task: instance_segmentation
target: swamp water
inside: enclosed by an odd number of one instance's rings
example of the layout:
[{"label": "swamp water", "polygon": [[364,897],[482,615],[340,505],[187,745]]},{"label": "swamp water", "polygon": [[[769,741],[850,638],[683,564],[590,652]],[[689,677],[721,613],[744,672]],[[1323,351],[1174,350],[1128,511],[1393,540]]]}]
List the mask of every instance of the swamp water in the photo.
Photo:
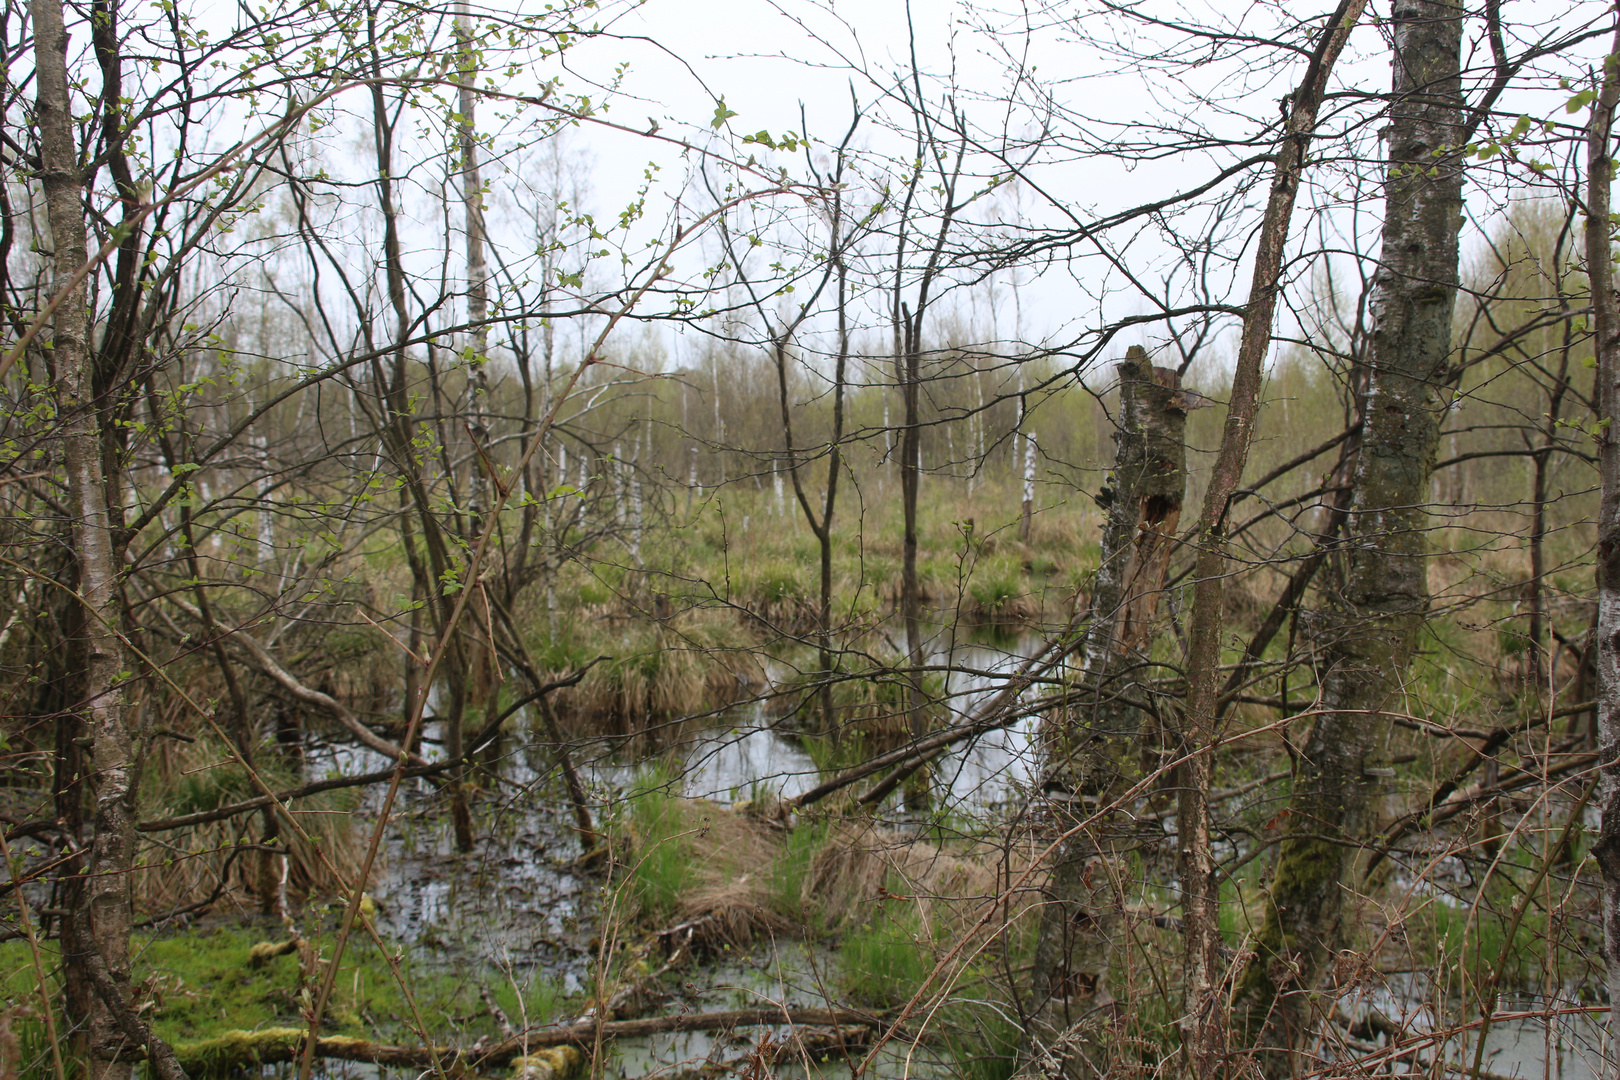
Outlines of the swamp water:
[{"label": "swamp water", "polygon": [[[603,909],[615,901],[598,874],[578,873],[572,864],[579,854],[567,805],[545,747],[521,748],[502,759],[497,787],[486,791],[477,811],[478,850],[456,854],[445,810],[425,782],[407,782],[386,835],[382,869],[372,889],[381,936],[406,948],[413,970],[426,977],[465,977],[491,989],[507,986],[518,1000],[555,1001],[591,992],[598,962]],[[712,726],[656,758],[668,775],[679,776],[679,795],[727,806],[766,794],[792,798],[821,780],[811,754],[757,705],[729,710]],[[664,981],[671,994],[651,1015],[774,1006],[818,1008],[839,1002],[836,954],[815,942],[763,939],[746,951],[723,950],[673,971]],[[966,814],[993,814],[1016,799],[1035,768],[1031,745],[1034,721],[1028,720],[951,751],[935,763],[934,780],[941,795]],[[603,1074],[616,1080],[695,1068],[712,1059],[736,1060],[767,1037],[780,1041],[786,1030],[749,1027],[732,1034],[696,1032],[617,1040]],[[954,662],[982,674],[953,673],[946,682],[955,715],[964,716],[1041,642],[1031,637],[1006,650],[977,645],[954,650]],[[647,774],[649,764],[604,753],[579,755],[581,770],[598,804],[620,797]],[[896,1042],[886,1048],[870,1072],[876,1077],[956,1075],[939,1047]],[[311,777],[382,769],[388,764],[365,748],[332,745],[310,755]],[[842,1060],[814,1070],[785,1060],[772,1068],[781,1076],[849,1075]],[[326,1075],[374,1076],[376,1067],[333,1062]],[[381,790],[371,789],[360,812],[369,824],[381,799]],[[424,756],[434,758],[439,733],[429,725]],[[411,1038],[404,1026],[378,1037]],[[571,1011],[561,1006],[545,1019],[565,1019]],[[509,1015],[516,1027],[526,1018]]]},{"label": "swamp water", "polygon": [[[577,873],[572,862],[580,853],[550,757],[539,746],[508,754],[478,809],[479,848],[465,855],[454,852],[445,811],[427,786],[414,780],[403,794],[386,838],[384,865],[373,890],[383,939],[403,945],[418,973],[461,978],[488,989],[509,988],[514,998],[547,1010],[545,1017],[510,1014],[512,1024],[568,1017],[567,1000],[590,991],[601,947],[602,911],[614,901],[599,875]],[[649,1016],[767,1006],[822,1007],[837,1001],[837,957],[824,946],[795,940],[765,940],[744,951],[725,950],[672,972],[664,981],[669,994]],[[820,781],[812,756],[760,707],[739,707],[659,759],[679,761],[680,794],[728,805],[770,794],[792,798]],[[1602,1071],[1601,1018],[1565,1010],[1561,1016],[1499,1021],[1487,1036],[1481,1076],[1555,1080],[1594,1080]],[[1033,718],[952,749],[934,767],[935,790],[961,814],[985,819],[1015,808],[1036,770]],[[679,1073],[713,1060],[742,1058],[762,1037],[781,1038],[786,1030],[752,1027],[734,1033],[686,1033],[617,1040],[602,1073],[612,1080]],[[952,671],[945,686],[956,718],[969,714],[1040,642],[1031,638],[1004,649],[975,645],[954,649],[948,659],[971,672]],[[1423,978],[1408,975],[1345,1005],[1355,1016],[1374,1006],[1416,1034],[1434,1030]],[[954,1076],[960,1073],[938,1045],[888,1045],[869,1074],[877,1078]],[[600,756],[579,762],[599,802],[621,795],[646,774],[646,763]],[[1433,1069],[1434,1049],[1392,1063],[1394,1072],[1425,1071],[1467,1076],[1477,1036],[1467,1032],[1442,1043],[1441,1069]],[[312,775],[382,768],[376,755],[350,747],[329,747],[309,762]],[[812,1068],[782,1062],[771,1070],[781,1076],[848,1076],[847,1065],[839,1061]],[[326,1076],[374,1076],[383,1070],[363,1065],[328,1063]],[[1521,1001],[1501,1011],[1550,1011],[1534,1001]],[[382,793],[370,791],[361,816],[370,820]],[[376,1034],[409,1039],[404,1029]]]}]

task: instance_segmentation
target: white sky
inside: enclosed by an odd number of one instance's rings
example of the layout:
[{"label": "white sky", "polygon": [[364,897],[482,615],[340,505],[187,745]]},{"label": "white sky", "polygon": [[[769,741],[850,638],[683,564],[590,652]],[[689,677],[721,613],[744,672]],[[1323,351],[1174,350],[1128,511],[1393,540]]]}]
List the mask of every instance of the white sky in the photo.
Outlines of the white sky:
[{"label": "white sky", "polygon": [[[625,124],[658,121],[664,131],[706,124],[720,95],[735,112],[734,132],[799,130],[802,106],[812,134],[830,141],[848,124],[851,75],[843,61],[853,58],[875,73],[908,65],[907,4],[902,0],[863,0],[825,5],[770,0],[650,0],[613,27],[658,43],[596,42],[574,58],[583,71],[609,57],[632,65],[611,117]],[[1038,77],[1062,79],[1055,93],[1065,106],[1123,124],[1155,118],[1182,93],[1180,83],[1163,72],[1110,74],[1113,64],[1076,27],[1049,26],[1026,43],[1014,36],[985,36],[969,23],[992,20],[950,0],[916,0],[909,6],[920,67],[937,75],[955,65],[960,86],[991,94],[1008,82],[999,48],[1025,48]],[[1131,167],[1125,161],[1093,159],[1043,171],[1039,178],[1050,194],[1084,216],[1138,203],[1185,187],[1210,174],[1210,157],[1195,155]],[[1095,324],[1100,317],[1086,287],[1097,289],[1104,267],[1083,263],[1075,275],[1052,272],[1025,287],[1021,305],[1026,337],[1066,336],[1073,319]],[[1191,75],[1236,94],[1232,114],[1201,113],[1196,119],[1228,134],[1250,134],[1299,77],[1303,64],[1297,60],[1254,73],[1216,64]],[[594,197],[605,210],[626,201],[646,159],[661,159],[671,180],[679,167],[672,154],[638,139],[594,133],[581,139],[595,159]],[[1337,84],[1377,92],[1388,89],[1390,71],[1385,32],[1377,23],[1388,7],[1376,0],[1337,72]],[[1565,4],[1522,1],[1505,6],[1511,39],[1534,34],[1553,26],[1600,18],[1607,6],[1595,0]],[[1285,17],[1271,6],[1218,0],[1208,5],[1144,4],[1143,8],[1165,16],[1231,21],[1245,30],[1266,34]],[[1567,94],[1557,89],[1535,95],[1522,94],[1505,106],[1578,123],[1559,107]],[[1471,212],[1488,216],[1504,196],[1524,195],[1529,189],[1486,191],[1478,185],[1502,179],[1482,171],[1469,191]],[[1123,296],[1106,315],[1116,317],[1145,310],[1137,299]],[[1484,49],[1481,19],[1469,23],[1469,48]],[[1222,299],[1242,304],[1247,270],[1232,274],[1237,293]],[[1091,32],[1118,28],[1122,19],[1088,26]],[[864,102],[874,93],[857,79],[857,93]],[[1564,64],[1575,75],[1581,64]],[[1376,227],[1377,211],[1365,219]]]},{"label": "white sky", "polygon": [[[569,53],[564,89],[580,94],[629,65],[605,118],[640,131],[657,124],[662,134],[702,141],[720,97],[733,112],[732,133],[808,131],[818,139],[835,142],[849,124],[851,85],[864,106],[878,91],[855,67],[879,78],[909,67],[912,47],[923,72],[939,77],[953,70],[975,120],[993,127],[1010,81],[1009,62],[1025,62],[1071,115],[1060,124],[1059,137],[1135,138],[1198,89],[1228,103],[1224,109],[1199,108],[1186,118],[1224,136],[1249,136],[1273,116],[1303,69],[1298,58],[1279,63],[1274,48],[1191,67],[1164,56],[1181,37],[1158,30],[1159,42],[1118,15],[1099,16],[1088,0],[1062,5],[1060,13],[1090,12],[1082,23],[996,0],[1016,15],[948,0],[913,0],[909,7],[901,0],[814,3],[806,0],[649,0],[631,9],[610,6],[613,37],[584,41]],[[1239,155],[1238,151],[1176,153],[1146,163],[1119,156],[1082,156],[1048,162],[1032,172],[1060,211],[1025,191],[1021,208],[1038,224],[1057,224],[1065,211],[1082,221],[1196,185]],[[972,314],[1009,338],[1019,322],[1024,340],[1071,339],[1079,330],[1150,309],[1095,252],[1082,249],[1083,258],[1025,278],[1017,304],[981,292]],[[631,201],[649,160],[661,165],[644,228],[649,239],[679,195],[689,210],[694,196],[681,188],[689,163],[670,142],[585,124],[570,136],[570,146],[591,164],[583,203],[606,220]],[[1205,4],[1143,1],[1139,9],[1167,18],[1198,20],[1264,36],[1298,16],[1299,6],[1213,0]],[[1381,93],[1389,85],[1389,58],[1381,19],[1388,3],[1376,0],[1335,75],[1338,86]],[[1505,6],[1511,53],[1551,25],[1604,19],[1609,6],[1602,0],[1518,0]],[[1502,200],[1531,190],[1481,168],[1469,188],[1470,212],[1487,219]],[[425,261],[442,242],[443,211],[423,187],[416,202]],[[1520,94],[1504,106],[1578,123],[1560,108],[1568,92],[1554,87],[1538,94]],[[1162,271],[1169,248],[1155,236],[1132,247],[1129,270],[1149,278]],[[1227,264],[1215,300],[1236,305],[1246,300],[1247,270]],[[1148,63],[1125,70],[1097,39],[1126,34]],[[898,137],[868,125],[855,145],[892,154],[904,145]],[[360,170],[368,169],[362,101],[347,150]],[[1362,231],[1375,230],[1382,209],[1376,185],[1362,189]],[[761,160],[803,176],[804,156],[757,150]],[[552,63],[534,68],[530,84],[505,87],[525,94],[559,70]],[[1117,338],[1111,354],[1139,341],[1154,348],[1155,330]],[[221,3],[197,9],[208,19],[228,23],[238,16]],[[1315,174],[1342,199],[1353,197],[1328,168]],[[1469,49],[1482,50],[1480,18],[1469,19]],[[1303,202],[1295,223],[1303,245],[1311,222]],[[1040,29],[1027,37],[1014,32],[1027,12]],[[1579,78],[1582,60],[1551,61]],[[1348,228],[1345,202],[1327,219]],[[521,248],[521,237],[494,235],[492,240]],[[509,0],[515,9],[538,5],[538,0]],[[1241,230],[1227,241],[1236,249],[1246,233]]]}]

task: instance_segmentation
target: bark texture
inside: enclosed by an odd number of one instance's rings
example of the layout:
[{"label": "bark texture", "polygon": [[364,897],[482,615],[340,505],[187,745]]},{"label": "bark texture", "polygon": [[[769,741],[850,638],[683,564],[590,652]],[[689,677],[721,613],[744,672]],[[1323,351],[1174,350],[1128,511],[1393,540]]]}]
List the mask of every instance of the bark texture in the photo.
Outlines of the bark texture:
[{"label": "bark texture", "polygon": [[[483,528],[490,486],[498,481],[487,451],[489,386],[486,357],[488,305],[483,191],[476,124],[478,62],[472,19],[466,2],[456,5],[456,39],[458,51],[458,143],[466,235],[467,311],[471,355],[463,358],[468,363],[469,434],[475,445],[476,457],[469,479],[467,539],[475,543]],[[463,648],[466,670],[464,688],[455,694],[445,728],[447,755],[456,760],[463,756],[467,708],[486,713],[493,700],[497,683],[494,660],[484,642],[473,634]],[[465,773],[459,768],[450,775],[449,792],[457,851],[472,852],[475,843]],[[481,594],[479,601],[485,626],[488,620],[487,598]]]},{"label": "bark texture", "polygon": [[1212,775],[1211,751],[1216,741],[1224,576],[1227,569],[1225,528],[1228,508],[1245,469],[1253,432],[1263,362],[1269,349],[1283,257],[1306,153],[1331,72],[1366,4],[1365,0],[1342,0],[1316,41],[1307,71],[1291,101],[1259,237],[1250,291],[1221,444],[1194,535],[1198,548],[1188,648],[1188,696],[1181,750],[1186,762],[1182,770],[1178,814],[1185,951],[1183,1037],[1186,1073],[1203,1079],[1220,1073],[1226,1048],[1223,982],[1219,952],[1218,886],[1212,850],[1209,799]]},{"label": "bark texture", "polygon": [[1298,762],[1284,838],[1252,960],[1237,987],[1237,1022],[1246,1044],[1259,1047],[1266,1074],[1285,1077],[1295,1071],[1294,1051],[1308,1043],[1315,1025],[1309,1002],[1332,958],[1348,944],[1344,897],[1360,875],[1362,843],[1376,824],[1380,795],[1378,762],[1389,727],[1380,715],[1400,694],[1427,607],[1424,506],[1438,443],[1439,397],[1451,347],[1451,323],[1458,279],[1458,229],[1462,220],[1462,175],[1455,149],[1463,139],[1459,68],[1462,9],[1445,0],[1398,0],[1393,10],[1394,82],[1381,261],[1374,283],[1369,390],[1346,535],[1344,589],[1312,620],[1325,666],[1321,698],[1330,712],[1318,718]]},{"label": "bark texture", "polygon": [[32,0],[41,173],[53,250],[51,295],[68,292],[55,311],[48,354],[61,431],[61,448],[68,480],[68,507],[84,617],[82,627],[84,663],[82,697],[75,708],[90,742],[94,806],[93,835],[85,882],[64,929],[69,978],[94,985],[93,973],[102,973],[105,991],[90,998],[89,1012],[89,1074],[92,1080],[124,1080],[130,1067],[113,1060],[125,1038],[113,1007],[128,1001],[130,970],[129,939],[131,920],[130,872],[135,842],[133,807],[134,780],[132,740],[126,725],[119,676],[124,661],[119,628],[118,573],[101,452],[101,428],[94,392],[94,364],[88,338],[88,295],[84,280],[74,278],[90,257],[66,59],[67,37],[61,0]]},{"label": "bark texture", "polygon": [[1587,269],[1592,299],[1601,430],[1599,441],[1601,492],[1598,532],[1597,694],[1601,768],[1599,781],[1600,815],[1599,835],[1594,846],[1602,877],[1601,917],[1604,929],[1604,956],[1610,1001],[1610,1039],[1620,1033],[1620,764],[1615,763],[1620,751],[1620,445],[1613,422],[1620,411],[1620,308],[1615,297],[1611,239],[1612,125],[1620,90],[1614,54],[1620,54],[1619,24],[1589,127],[1587,217],[1585,236]]},{"label": "bark texture", "polygon": [[[1082,698],[1044,732],[1043,792],[1050,808],[1049,829],[1061,835],[1113,801],[1133,782],[1141,722],[1136,679],[1148,664],[1153,622],[1162,593],[1186,486],[1185,403],[1176,371],[1152,367],[1141,347],[1132,347],[1119,367],[1120,393],[1113,482],[1099,497],[1107,511],[1098,570],[1091,597],[1092,618],[1082,649]],[[1122,932],[1119,861],[1135,836],[1127,813],[1110,813],[1069,839],[1058,851],[1045,893],[1031,985],[1031,1018],[1026,1037],[1026,1076],[1093,1076],[1108,1069],[1108,1034],[1115,999],[1109,985],[1110,968]]]}]

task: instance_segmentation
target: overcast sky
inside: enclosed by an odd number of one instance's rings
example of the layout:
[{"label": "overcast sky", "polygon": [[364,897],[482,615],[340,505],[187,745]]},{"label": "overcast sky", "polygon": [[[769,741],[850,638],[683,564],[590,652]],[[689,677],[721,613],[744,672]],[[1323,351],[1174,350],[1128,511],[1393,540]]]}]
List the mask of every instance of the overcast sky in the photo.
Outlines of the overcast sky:
[{"label": "overcast sky", "polygon": [[[1173,55],[1192,38],[1169,30],[1150,30],[1089,0],[1050,4],[905,0],[647,0],[603,6],[611,35],[582,41],[566,55],[566,70],[544,59],[499,88],[525,93],[558,74],[566,91],[610,102],[605,117],[629,132],[587,122],[567,134],[569,150],[582,164],[582,205],[609,221],[634,197],[650,161],[659,165],[639,243],[663,229],[678,198],[688,220],[701,194],[689,182],[694,158],[667,137],[710,146],[717,102],[730,111],[729,134],[797,132],[835,143],[849,125],[853,97],[867,108],[894,74],[916,67],[939,81],[951,73],[975,124],[1030,131],[1030,115],[1005,105],[1018,67],[1064,112],[1046,161],[1030,171],[1041,191],[1002,189],[975,214],[1010,218],[1013,202],[1038,225],[1080,222],[1196,186],[1253,149],[1163,153],[1156,161],[1066,149],[1087,138],[1103,143],[1191,125],[1228,138],[1252,138],[1279,115],[1279,101],[1303,74],[1301,56],[1262,43],[1299,18],[1299,5],[1143,0],[1135,7],[1159,17],[1212,23],[1263,42],[1229,57]],[[1106,322],[1152,310],[1118,265],[1083,245],[1074,258],[1037,273],[1026,270],[1015,304],[1006,280],[936,309],[941,316],[973,320],[984,338],[1069,341]],[[1350,170],[1318,165],[1294,226],[1301,247],[1321,243],[1324,227],[1359,233],[1368,252],[1382,212],[1381,193],[1361,161],[1359,189]],[[434,273],[443,251],[444,217],[443,138],[429,131],[414,152],[424,181],[415,189],[423,273]],[[1335,88],[1383,93],[1391,80],[1383,0],[1375,0],[1335,73]],[[1503,6],[1510,54],[1549,27],[1609,19],[1605,0],[1517,0]],[[1584,115],[1565,116],[1556,74],[1582,78],[1584,59],[1557,57],[1532,72],[1544,88],[1505,99],[1503,108],[1580,125]],[[1536,194],[1523,170],[1509,178],[1495,164],[1471,170],[1469,210],[1489,228],[1504,201]],[[328,151],[338,172],[347,154],[359,180],[372,168],[367,91],[358,87],[339,111],[348,116],[348,143]],[[1150,285],[1164,271],[1172,248],[1151,230],[1135,235],[1124,264]],[[480,108],[479,125],[494,128],[497,148],[533,140],[536,110],[500,129],[498,101]],[[905,140],[869,123],[856,135],[856,147],[893,155],[906,151]],[[1247,269],[1226,263],[1215,302],[1239,305],[1247,298]],[[804,156],[744,147],[765,164],[805,176]],[[1487,58],[1481,19],[1470,18],[1467,50],[1476,63]],[[499,169],[530,169],[534,158],[498,157],[485,176],[499,185]],[[1136,342],[1155,349],[1159,331],[1149,328],[1116,340],[1113,354]],[[1253,215],[1223,241],[1234,253],[1244,250]],[[492,231],[492,240],[522,257],[523,236]],[[698,347],[659,330],[665,350],[678,354]],[[1364,98],[1340,98],[1328,108],[1353,107],[1371,116]],[[235,19],[231,8],[203,6],[208,20]],[[505,0],[502,10],[539,8],[544,0]],[[525,192],[507,192],[508,213],[519,215]],[[1601,54],[1607,39],[1584,49],[1587,58]],[[611,96],[592,87],[621,79]],[[1464,251],[1480,247],[1477,222]],[[216,127],[217,138],[234,138],[228,124]],[[1200,95],[1220,105],[1189,106]],[[1373,153],[1368,133],[1357,152]],[[1189,235],[1204,223],[1188,219]]]},{"label": "overcast sky", "polygon": [[[1200,110],[1195,119],[1228,135],[1248,135],[1276,113],[1278,100],[1300,76],[1302,61],[1287,59],[1240,71],[1236,64],[1216,64],[1172,74],[1165,68],[1117,72],[1118,61],[1087,39],[1121,30],[1122,18],[1077,26],[1018,7],[1012,16],[946,0],[913,0],[909,7],[903,0],[864,0],[824,5],[788,0],[651,0],[611,24],[614,32],[646,40],[602,40],[583,49],[571,60],[581,75],[598,74],[623,61],[631,66],[609,115],[619,123],[701,134],[723,96],[735,132],[800,130],[834,141],[849,122],[851,85],[864,103],[876,92],[852,67],[877,75],[909,67],[912,49],[922,70],[939,76],[954,68],[959,86],[991,96],[1010,83],[1009,60],[1032,64],[1037,79],[1051,80],[1058,103],[1128,131],[1131,122],[1152,122],[1187,98],[1187,79],[1200,80],[1197,89],[1225,95],[1230,111]],[[1147,164],[1095,158],[1040,173],[1048,194],[1084,216],[1130,205],[1189,186],[1210,174],[1213,157],[1192,155]],[[1104,302],[1118,306],[1101,314],[1093,297],[1107,268],[1084,262],[1025,284],[1020,306],[1026,338],[1070,335],[1075,325],[1141,311],[1142,303],[1127,294]],[[667,199],[683,164],[673,147],[596,129],[582,132],[574,142],[594,160],[592,200],[606,212],[630,198],[647,160],[663,163]],[[1377,92],[1388,88],[1390,72],[1385,32],[1379,22],[1387,6],[1375,1],[1336,74],[1336,84]],[[1220,2],[1209,4],[1144,4],[1166,17],[1194,17],[1267,36],[1289,17],[1266,5]],[[1509,46],[1552,25],[1602,17],[1601,2],[1535,3],[1508,4]],[[1483,188],[1501,179],[1481,172],[1470,188],[1470,210],[1488,217],[1512,190]],[[1507,105],[1566,120],[1558,106],[1566,94],[1555,86],[1536,95],[1522,94]],[[1044,27],[1031,37],[983,32],[988,27],[1016,28],[1030,11]],[[1152,57],[1152,42],[1134,30],[1134,45]],[[1000,311],[1001,331],[1010,335],[1010,312]],[[1377,212],[1363,216],[1363,227],[1376,229]],[[1051,220],[1035,197],[1025,204]],[[994,106],[981,101],[973,107],[986,117]],[[1233,274],[1234,289],[1247,283],[1240,271]],[[800,174],[801,158],[785,162]],[[1484,49],[1476,36],[1466,48]],[[1223,298],[1241,304],[1242,294]]]}]

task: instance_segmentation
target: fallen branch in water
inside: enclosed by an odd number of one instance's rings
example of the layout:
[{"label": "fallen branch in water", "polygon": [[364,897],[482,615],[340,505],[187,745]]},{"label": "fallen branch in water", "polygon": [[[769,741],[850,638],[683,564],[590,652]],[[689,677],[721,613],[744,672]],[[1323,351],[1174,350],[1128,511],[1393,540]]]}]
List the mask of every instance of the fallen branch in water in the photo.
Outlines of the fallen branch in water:
[{"label": "fallen branch in water", "polygon": [[661,1071],[654,1074],[662,1080],[716,1080],[729,1076],[757,1075],[761,1067],[768,1068],[781,1064],[801,1064],[806,1057],[813,1064],[827,1061],[836,1055],[845,1056],[865,1050],[872,1042],[873,1032],[868,1026],[845,1026],[797,1031],[781,1041],[767,1036],[746,1053],[729,1059],[712,1060],[672,1072]]},{"label": "fallen branch in water", "polygon": [[[274,798],[263,795],[213,809],[176,817],[143,822],[136,825],[138,832],[154,832],[185,828],[232,817],[268,806],[327,791],[390,782],[396,769],[392,767],[359,775],[322,780],[277,792]],[[466,743],[466,752],[457,760],[409,766],[401,772],[404,778],[436,777],[455,768],[473,764],[473,758],[493,736],[505,720],[526,705],[556,690],[577,684],[598,660],[593,660],[565,678],[546,683],[531,693],[523,696],[487,724]]]},{"label": "fallen branch in water", "polygon": [[[1027,659],[1000,690],[978,708],[968,721],[890,752],[879,755],[785,802],[794,810],[801,809],[892,765],[897,765],[896,774],[876,785],[879,800],[906,774],[925,764],[954,744],[1015,723],[1021,714],[1011,708],[1020,693],[1063,662],[1079,645],[1081,639],[1070,636],[1075,619],[1064,632],[1052,638],[1033,656]],[[870,790],[862,799],[871,799]]]},{"label": "fallen branch in water", "polygon": [[798,1009],[777,1006],[706,1013],[689,1013],[597,1024],[591,1019],[562,1027],[534,1029],[494,1045],[473,1061],[474,1066],[503,1063],[523,1052],[524,1045],[531,1048],[576,1044],[594,1040],[598,1025],[604,1038],[626,1038],[665,1033],[722,1030],[737,1027],[770,1025],[799,1026],[879,1026],[885,1021],[879,1016],[849,1009]]},{"label": "fallen branch in water", "polygon": [[[852,1010],[767,1007],[708,1013],[692,1013],[597,1024],[593,1018],[559,1027],[531,1029],[480,1050],[465,1051],[455,1047],[390,1045],[356,1037],[334,1036],[317,1038],[313,1055],[318,1058],[422,1069],[438,1067],[449,1069],[461,1061],[476,1069],[508,1065],[524,1058],[523,1070],[539,1073],[542,1063],[560,1077],[569,1056],[538,1053],[552,1048],[570,1048],[593,1042],[599,1027],[604,1038],[627,1038],[671,1032],[716,1031],[748,1026],[877,1027],[882,1018]],[[210,1039],[173,1047],[179,1065],[191,1076],[221,1075],[237,1069],[296,1060],[302,1054],[307,1028],[272,1028],[255,1031],[229,1031]]]}]

